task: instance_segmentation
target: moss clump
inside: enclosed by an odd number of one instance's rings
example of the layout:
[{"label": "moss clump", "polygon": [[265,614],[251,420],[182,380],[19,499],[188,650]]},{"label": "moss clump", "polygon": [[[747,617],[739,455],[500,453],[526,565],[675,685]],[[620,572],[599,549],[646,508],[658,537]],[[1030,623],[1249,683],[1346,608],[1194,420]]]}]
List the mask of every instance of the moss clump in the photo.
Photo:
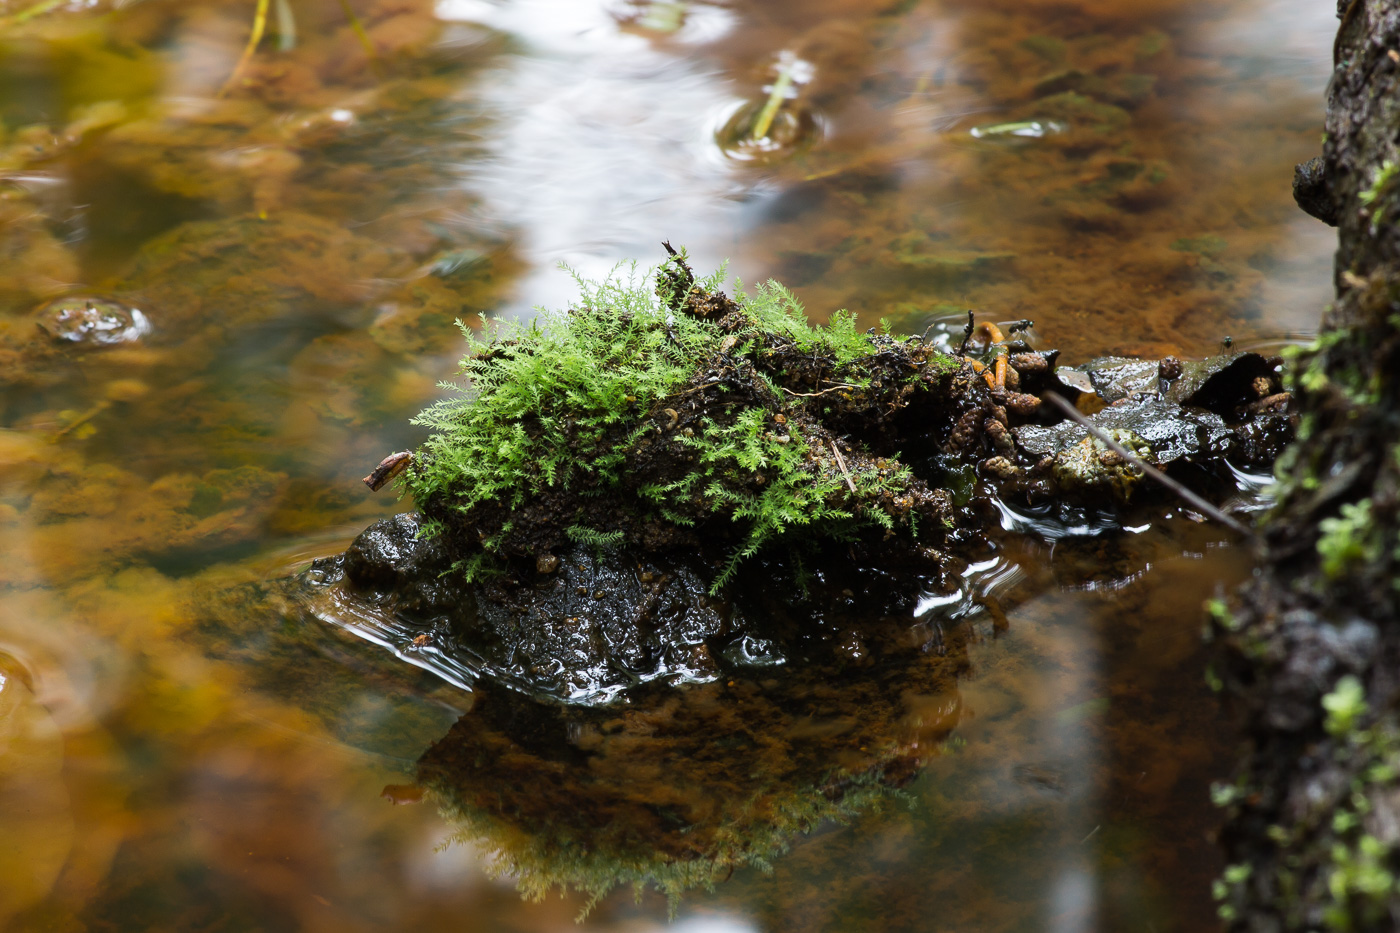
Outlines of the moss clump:
[{"label": "moss clump", "polygon": [[918,340],[857,332],[852,315],[838,312],[826,326],[809,325],[793,295],[774,282],[730,300],[720,289],[722,272],[698,282],[681,254],[675,254],[651,277],[628,276],[595,283],[579,280],[580,300],[566,312],[543,311],[529,324],[492,321],[481,338],[467,334],[469,346],[453,396],[425,410],[415,422],[434,430],[403,479],[436,534],[449,535],[469,575],[501,565],[499,558],[539,558],[568,540],[654,549],[719,545],[724,561],[715,587],[724,583],[742,559],[795,531],[817,540],[923,534],[935,546],[955,523],[950,495],[926,485],[896,459],[909,427],[946,434],[963,414],[990,406],[986,385],[970,368]]},{"label": "moss clump", "polygon": [[1321,562],[1321,571],[1330,580],[1340,579],[1355,565],[1378,560],[1381,555],[1381,545],[1376,536],[1376,528],[1371,513],[1371,499],[1364,499],[1359,502],[1342,504],[1339,516],[1322,519],[1318,524],[1321,534],[1316,546]]},{"label": "moss clump", "polygon": [[683,895],[696,889],[711,890],[740,867],[752,867],[771,873],[773,862],[788,851],[794,839],[828,823],[845,824],[899,796],[897,791],[881,783],[878,773],[834,778],[820,785],[794,788],[781,798],[739,802],[719,826],[701,828],[710,848],[680,856],[652,847],[622,827],[615,831],[551,825],[538,833],[525,833],[490,809],[467,802],[450,784],[434,782],[428,788],[444,819],[455,828],[445,844],[470,845],[485,856],[485,871],[493,878],[512,878],[524,899],[537,903],[553,892],[577,891],[586,897],[576,921],[583,922],[602,898],[617,887],[631,887],[639,900],[649,886],[665,896],[673,917]]}]

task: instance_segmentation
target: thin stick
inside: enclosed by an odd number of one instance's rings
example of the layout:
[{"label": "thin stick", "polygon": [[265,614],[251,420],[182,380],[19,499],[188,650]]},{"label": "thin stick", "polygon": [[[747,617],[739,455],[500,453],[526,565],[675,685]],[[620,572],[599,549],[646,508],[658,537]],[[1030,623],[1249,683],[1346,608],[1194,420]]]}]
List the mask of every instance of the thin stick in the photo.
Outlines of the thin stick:
[{"label": "thin stick", "polygon": [[1052,392],[1046,392],[1040,396],[1041,400],[1054,405],[1112,451],[1139,468],[1147,475],[1187,502],[1198,511],[1250,539],[1255,539],[1255,533],[1246,526],[1217,508],[1183,485],[1144,461],[1134,453],[1116,442],[1075,408],[1064,397]]},{"label": "thin stick", "polygon": [[67,0],[42,0],[9,18],[13,24],[21,24],[32,18],[48,13],[63,4]]},{"label": "thin stick", "polygon": [[243,72],[257,48],[263,36],[266,26],[270,0],[258,0],[251,34],[242,54],[232,73],[219,92],[218,97],[224,97],[230,91],[241,77]]},{"label": "thin stick", "polygon": [[49,438],[50,443],[57,443],[71,432],[92,420],[110,407],[112,403],[104,399],[85,412],[79,415]]},{"label": "thin stick", "polygon": [[857,494],[857,490],[850,472],[845,461],[838,448],[835,441],[830,441],[831,449],[835,457],[837,463],[842,472],[848,486],[853,494]]},{"label": "thin stick", "polygon": [[348,0],[340,0],[340,4],[348,20],[350,25],[366,52],[372,67],[377,69],[379,64],[378,56],[373,42],[369,36],[362,22],[353,9]]},{"label": "thin stick", "polygon": [[793,81],[792,67],[790,63],[780,66],[778,77],[763,108],[758,115],[752,127],[751,139],[760,140],[766,137]]}]

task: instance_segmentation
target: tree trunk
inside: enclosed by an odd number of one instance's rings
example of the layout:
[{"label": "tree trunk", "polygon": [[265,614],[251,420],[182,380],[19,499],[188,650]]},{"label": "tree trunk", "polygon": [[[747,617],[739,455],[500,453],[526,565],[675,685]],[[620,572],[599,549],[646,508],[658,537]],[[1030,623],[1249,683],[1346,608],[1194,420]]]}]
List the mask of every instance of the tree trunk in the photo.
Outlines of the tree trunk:
[{"label": "tree trunk", "polygon": [[1339,227],[1335,304],[1325,315],[1319,340],[1296,361],[1296,397],[1302,416],[1298,439],[1278,463],[1281,498],[1262,529],[1260,572],[1230,608],[1216,606],[1211,630],[1221,646],[1217,670],[1227,692],[1241,704],[1247,745],[1233,785],[1214,789],[1227,814],[1221,837],[1230,865],[1216,890],[1230,930],[1388,930],[1400,927],[1400,639],[1396,610],[1400,570],[1400,311],[1400,0],[1342,0],[1322,159],[1299,167],[1294,190],[1303,208]]}]

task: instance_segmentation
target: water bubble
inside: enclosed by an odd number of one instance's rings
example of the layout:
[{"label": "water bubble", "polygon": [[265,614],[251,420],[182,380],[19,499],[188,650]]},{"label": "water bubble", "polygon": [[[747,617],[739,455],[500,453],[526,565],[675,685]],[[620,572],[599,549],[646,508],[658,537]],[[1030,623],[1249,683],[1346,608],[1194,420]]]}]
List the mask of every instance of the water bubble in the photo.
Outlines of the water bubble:
[{"label": "water bubble", "polygon": [[135,342],[151,330],[147,317],[140,310],[109,299],[79,296],[61,299],[50,303],[40,310],[37,321],[38,327],[56,340],[90,346],[106,346]]}]

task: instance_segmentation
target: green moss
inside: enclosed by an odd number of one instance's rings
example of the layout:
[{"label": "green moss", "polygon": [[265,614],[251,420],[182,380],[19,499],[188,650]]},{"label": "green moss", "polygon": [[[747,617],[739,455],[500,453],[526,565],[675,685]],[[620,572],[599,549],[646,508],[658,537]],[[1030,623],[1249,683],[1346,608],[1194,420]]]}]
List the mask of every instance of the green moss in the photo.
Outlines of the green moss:
[{"label": "green moss", "polygon": [[1384,916],[1396,885],[1395,877],[1388,865],[1390,853],[1386,845],[1371,835],[1364,835],[1353,845],[1335,844],[1332,851],[1333,868],[1328,878],[1328,888],[1334,903],[1323,913],[1329,928],[1339,931],[1349,931],[1356,928],[1354,919],[1366,925],[1373,924]]},{"label": "green moss", "polygon": [[1207,612],[1214,622],[1227,632],[1239,631],[1240,623],[1230,610],[1228,605],[1223,599],[1209,599],[1206,604]]},{"label": "green moss", "polygon": [[1400,164],[1393,160],[1386,160],[1378,170],[1370,187],[1358,194],[1358,199],[1364,209],[1369,211],[1371,216],[1371,227],[1373,232],[1382,224],[1395,205],[1387,202],[1395,200],[1394,182],[1400,177]]},{"label": "green moss", "polygon": [[679,385],[690,373],[692,360],[708,351],[713,340],[702,321],[678,316],[670,322],[658,302],[632,282],[622,285],[612,280],[596,285],[580,280],[582,313],[541,311],[528,325],[496,319],[487,323],[481,340],[464,326],[469,351],[460,366],[461,384],[443,384],[457,394],[425,410],[413,422],[435,431],[424,446],[426,467],[405,474],[408,490],[419,500],[448,489],[461,495],[463,508],[488,500],[504,500],[517,507],[531,493],[550,486],[569,484],[580,472],[612,473],[620,463],[620,451],[597,446],[613,425],[627,421]]},{"label": "green moss", "polygon": [[[676,296],[667,290],[691,279],[679,256],[654,275],[630,272],[595,284],[576,277],[580,299],[570,311],[542,311],[528,324],[491,320],[480,337],[463,328],[469,347],[452,394],[414,419],[433,432],[401,482],[421,507],[430,502],[433,533],[476,507],[517,510],[549,494],[572,490],[591,497],[629,488],[637,493],[625,508],[684,527],[708,516],[723,516],[737,528],[740,540],[714,586],[722,586],[738,563],[792,528],[838,539],[865,525],[894,530],[896,520],[879,504],[895,501],[914,479],[897,461],[866,457],[826,462],[817,452],[832,449],[830,441],[807,443],[811,422],[802,422],[790,407],[810,396],[849,398],[869,390],[875,349],[901,346],[891,338],[858,332],[854,315],[838,311],[825,326],[811,326],[793,295],[775,282],[737,296],[725,322],[677,310],[688,300],[717,301],[723,271]],[[648,482],[633,470],[636,452],[646,448],[687,451],[687,468]],[[821,392],[798,392],[785,385],[786,367],[806,365],[820,359]],[[576,516],[566,536],[601,547],[623,543],[615,527],[589,528]],[[899,380],[926,369],[947,374],[961,364],[919,347],[918,364],[899,370]],[[680,422],[680,412],[694,412],[698,392],[711,382],[721,397]],[[703,379],[709,369],[750,373],[741,380]],[[482,545],[498,550],[501,536],[487,530]],[[486,565],[478,561],[463,567],[472,573]],[[912,514],[898,519],[913,530]]]},{"label": "green moss", "polygon": [[1318,525],[1322,533],[1316,546],[1322,561],[1321,570],[1330,579],[1339,579],[1358,564],[1378,560],[1381,554],[1381,546],[1375,535],[1375,529],[1371,516],[1371,499],[1364,499],[1356,503],[1342,504],[1339,515],[1321,520]]},{"label": "green moss", "polygon": [[1329,734],[1339,737],[1347,736],[1354,730],[1360,717],[1364,716],[1368,710],[1364,688],[1359,679],[1352,675],[1346,675],[1339,679],[1333,690],[1322,698],[1321,703],[1326,713],[1324,727]]}]

